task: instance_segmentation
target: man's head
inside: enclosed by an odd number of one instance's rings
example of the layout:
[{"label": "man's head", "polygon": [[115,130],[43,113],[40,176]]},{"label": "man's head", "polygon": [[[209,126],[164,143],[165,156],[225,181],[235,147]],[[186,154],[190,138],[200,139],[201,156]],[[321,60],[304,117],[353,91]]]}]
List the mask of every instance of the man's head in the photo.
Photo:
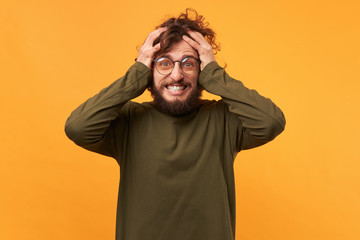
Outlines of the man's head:
[{"label": "man's head", "polygon": [[[152,66],[153,77],[150,82],[149,89],[154,99],[155,104],[162,110],[176,116],[180,116],[188,113],[194,110],[198,104],[202,90],[198,83],[198,79],[200,72],[200,56],[196,50],[183,40],[183,34],[191,38],[191,36],[187,33],[187,29],[201,33],[214,50],[219,50],[219,46],[215,42],[215,34],[213,30],[207,27],[209,23],[204,23],[204,18],[196,13],[196,11],[187,9],[185,13],[183,13],[177,18],[171,18],[157,27],[157,29],[165,27],[167,29],[153,42],[153,46],[160,42],[160,50],[155,53],[154,58],[154,62]],[[189,15],[193,12],[193,18]],[[173,67],[168,69],[169,64]]]}]

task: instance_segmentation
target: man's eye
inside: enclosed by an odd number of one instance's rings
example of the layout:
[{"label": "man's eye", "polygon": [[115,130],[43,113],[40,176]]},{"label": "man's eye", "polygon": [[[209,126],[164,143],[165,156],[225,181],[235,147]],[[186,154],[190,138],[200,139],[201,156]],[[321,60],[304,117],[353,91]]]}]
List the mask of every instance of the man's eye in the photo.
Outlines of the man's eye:
[{"label": "man's eye", "polygon": [[171,63],[168,61],[162,61],[161,63],[160,61],[160,66],[167,67],[171,66]]},{"label": "man's eye", "polygon": [[194,67],[194,63],[190,62],[186,62],[182,65],[187,68],[191,68]]}]

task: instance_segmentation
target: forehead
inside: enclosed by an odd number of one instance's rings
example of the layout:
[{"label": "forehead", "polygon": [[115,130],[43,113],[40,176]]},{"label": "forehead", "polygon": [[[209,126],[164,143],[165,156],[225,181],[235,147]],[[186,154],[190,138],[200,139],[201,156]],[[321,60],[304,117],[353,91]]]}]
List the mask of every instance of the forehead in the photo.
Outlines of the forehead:
[{"label": "forehead", "polygon": [[198,58],[198,54],[196,50],[187,43],[183,40],[179,42],[174,44],[173,45],[169,51],[161,55],[165,56],[164,55],[168,56],[174,60],[182,60],[180,59],[186,56],[192,56],[196,58]]}]

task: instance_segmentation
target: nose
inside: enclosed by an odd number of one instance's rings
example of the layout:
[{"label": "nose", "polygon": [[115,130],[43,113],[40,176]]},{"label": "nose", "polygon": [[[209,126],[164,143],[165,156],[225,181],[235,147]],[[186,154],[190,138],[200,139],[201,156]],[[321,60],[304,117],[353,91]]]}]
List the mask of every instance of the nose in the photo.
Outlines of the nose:
[{"label": "nose", "polygon": [[173,69],[171,73],[171,77],[174,81],[178,81],[182,79],[183,79],[183,74],[180,67],[180,63],[178,62],[176,62]]}]

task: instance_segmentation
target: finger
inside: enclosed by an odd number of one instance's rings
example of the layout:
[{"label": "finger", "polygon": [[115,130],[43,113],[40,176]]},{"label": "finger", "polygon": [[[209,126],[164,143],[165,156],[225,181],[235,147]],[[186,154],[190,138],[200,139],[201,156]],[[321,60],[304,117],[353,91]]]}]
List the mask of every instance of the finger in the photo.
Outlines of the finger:
[{"label": "finger", "polygon": [[195,41],[201,45],[206,44],[208,44],[206,40],[202,34],[200,32],[192,31],[188,29],[187,28],[187,32]]},{"label": "finger", "polygon": [[160,36],[160,34],[167,30],[167,27],[162,27],[164,28],[160,28],[154,31],[150,34],[150,38],[154,40],[158,37]]},{"label": "finger", "polygon": [[197,50],[199,50],[200,46],[200,44],[192,39],[185,35],[183,35],[183,40],[186,42],[192,47]]},{"label": "finger", "polygon": [[160,48],[160,43],[157,43],[153,48],[153,53],[158,52],[156,51],[160,50],[161,46]]},{"label": "finger", "polygon": [[161,33],[167,30],[167,28],[165,27],[161,28],[160,28],[150,33],[147,38],[144,44],[151,45],[151,47],[155,39],[159,37]]},{"label": "finger", "polygon": [[158,28],[158,29],[154,31],[159,31],[161,33],[167,30],[169,28],[165,27],[160,27],[162,28]]}]

